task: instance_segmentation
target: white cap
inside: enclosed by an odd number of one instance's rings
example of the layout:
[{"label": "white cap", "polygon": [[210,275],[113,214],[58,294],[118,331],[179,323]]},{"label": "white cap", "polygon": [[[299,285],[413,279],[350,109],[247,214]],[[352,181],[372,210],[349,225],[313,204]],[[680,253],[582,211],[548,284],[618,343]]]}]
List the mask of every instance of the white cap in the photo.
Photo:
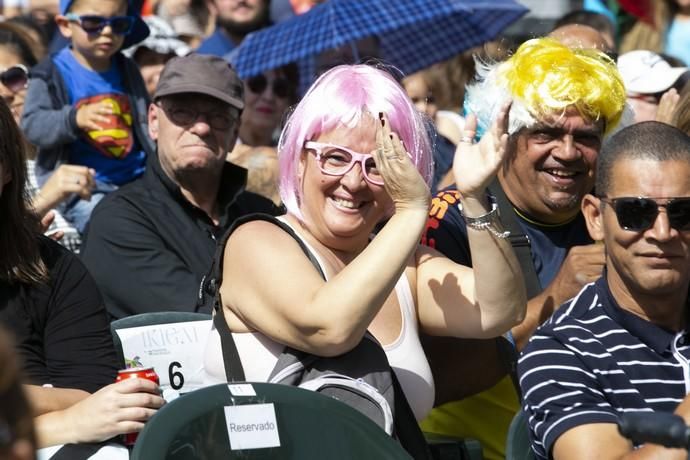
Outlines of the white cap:
[{"label": "white cap", "polygon": [[682,74],[689,70],[687,67],[673,67],[658,54],[647,50],[635,50],[620,55],[617,62],[618,68],[623,80],[627,93],[648,94],[654,94],[666,91],[675,83]]},{"label": "white cap", "polygon": [[162,18],[158,16],[144,16],[143,18],[150,30],[150,34],[146,39],[123,51],[128,57],[132,57],[139,48],[144,47],[149,49],[157,53],[166,55],[171,54],[182,56],[189,54],[191,50],[187,44],[178,38],[178,35],[171,25]]}]

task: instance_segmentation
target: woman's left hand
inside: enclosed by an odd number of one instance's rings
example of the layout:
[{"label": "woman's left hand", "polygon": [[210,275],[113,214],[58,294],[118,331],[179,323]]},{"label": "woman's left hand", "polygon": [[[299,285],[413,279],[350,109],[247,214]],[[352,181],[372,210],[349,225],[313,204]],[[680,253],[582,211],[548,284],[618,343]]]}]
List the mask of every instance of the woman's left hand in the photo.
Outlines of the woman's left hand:
[{"label": "woman's left hand", "polygon": [[430,191],[425,181],[413,163],[402,142],[396,133],[392,131],[389,120],[385,114],[381,113],[376,123],[376,149],[374,155],[376,165],[384,181],[385,188],[394,203],[396,211],[407,209],[428,209],[430,202]]},{"label": "woman's left hand", "polygon": [[477,118],[472,114],[467,116],[462,138],[456,149],[453,166],[457,189],[463,197],[483,197],[484,191],[496,174],[506,155],[508,140],[508,116],[511,104],[507,102],[502,106],[496,119],[489,130],[483,135],[479,143],[473,143],[477,126]]}]

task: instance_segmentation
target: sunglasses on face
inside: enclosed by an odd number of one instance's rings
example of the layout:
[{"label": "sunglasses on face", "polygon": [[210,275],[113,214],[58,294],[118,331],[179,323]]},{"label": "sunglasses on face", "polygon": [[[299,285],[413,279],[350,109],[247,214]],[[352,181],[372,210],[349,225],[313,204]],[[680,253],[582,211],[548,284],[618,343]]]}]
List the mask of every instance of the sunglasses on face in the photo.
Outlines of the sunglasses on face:
[{"label": "sunglasses on face", "polygon": [[[252,93],[259,94],[263,93],[268,86],[269,82],[265,75],[257,75],[246,80],[247,86]],[[291,92],[290,83],[287,79],[278,77],[272,83],[272,91],[275,96],[279,98],[287,98]]]},{"label": "sunglasses on face", "polygon": [[189,126],[197,122],[200,115],[203,115],[205,122],[212,128],[218,130],[227,130],[231,128],[235,122],[237,118],[233,116],[230,112],[216,111],[200,111],[192,107],[168,104],[169,105],[161,106],[170,120],[177,125],[182,126]]},{"label": "sunglasses on face", "polygon": [[376,185],[383,185],[384,183],[382,176],[378,170],[372,155],[359,153],[342,146],[332,144],[309,141],[304,143],[304,148],[315,153],[319,168],[324,174],[332,176],[344,176],[354,167],[355,163],[360,163],[361,169],[367,182]]},{"label": "sunglasses on face", "polygon": [[15,93],[23,89],[27,88],[29,76],[28,69],[24,65],[18,64],[5,70],[0,73],[0,82],[11,91]]},{"label": "sunglasses on face", "polygon": [[[618,198],[600,198],[602,202],[612,206],[617,218],[619,224],[624,230],[641,232],[653,227],[659,213],[659,208],[665,208],[670,226],[679,231],[685,231],[690,230],[690,197],[668,198],[626,197]],[[663,203],[657,203],[658,199],[664,201]]]},{"label": "sunglasses on face", "polygon": [[131,16],[117,16],[108,18],[96,15],[78,15],[71,12],[64,16],[70,21],[75,22],[88,34],[100,34],[106,26],[110,26],[113,34],[120,35],[126,35],[130,33],[134,24],[135,18]]}]

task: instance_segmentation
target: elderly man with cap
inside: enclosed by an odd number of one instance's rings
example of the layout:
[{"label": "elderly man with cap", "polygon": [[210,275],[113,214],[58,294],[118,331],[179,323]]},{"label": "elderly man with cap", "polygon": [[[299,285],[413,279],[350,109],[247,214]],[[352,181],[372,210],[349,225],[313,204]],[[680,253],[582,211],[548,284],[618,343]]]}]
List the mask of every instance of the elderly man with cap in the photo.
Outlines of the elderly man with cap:
[{"label": "elderly man with cap", "polygon": [[239,217],[252,212],[276,212],[272,202],[244,190],[246,170],[225,161],[226,155],[236,141],[241,113],[244,106],[242,82],[225,60],[214,56],[194,54],[169,60],[161,75],[148,113],[149,133],[157,145],[157,154],[149,156],[146,172],[142,177],[107,197],[94,211],[82,256],[85,263],[99,285],[110,313],[116,318],[152,311],[194,311],[201,279],[210,267],[215,249],[215,239]]}]

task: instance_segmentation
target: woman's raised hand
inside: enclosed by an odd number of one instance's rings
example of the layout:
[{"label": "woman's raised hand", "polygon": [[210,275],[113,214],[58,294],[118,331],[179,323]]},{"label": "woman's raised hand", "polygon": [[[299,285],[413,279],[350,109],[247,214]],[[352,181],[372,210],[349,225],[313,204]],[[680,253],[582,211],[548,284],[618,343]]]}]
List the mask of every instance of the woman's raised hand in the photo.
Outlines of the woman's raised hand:
[{"label": "woman's raised hand", "polygon": [[484,195],[484,191],[496,174],[506,155],[508,140],[508,114],[512,103],[508,102],[502,106],[496,119],[489,130],[484,134],[479,143],[473,143],[477,126],[477,119],[473,114],[467,115],[463,136],[456,149],[453,165],[453,170],[457,188],[461,195],[465,197],[473,196],[480,197]]},{"label": "woman's raised hand", "polygon": [[407,209],[421,209],[428,210],[430,202],[430,193],[427,184],[415,166],[397,134],[393,132],[386,114],[380,113],[379,118],[376,122],[376,148],[374,156],[377,167],[384,181],[384,187],[393,201],[396,211]]}]

